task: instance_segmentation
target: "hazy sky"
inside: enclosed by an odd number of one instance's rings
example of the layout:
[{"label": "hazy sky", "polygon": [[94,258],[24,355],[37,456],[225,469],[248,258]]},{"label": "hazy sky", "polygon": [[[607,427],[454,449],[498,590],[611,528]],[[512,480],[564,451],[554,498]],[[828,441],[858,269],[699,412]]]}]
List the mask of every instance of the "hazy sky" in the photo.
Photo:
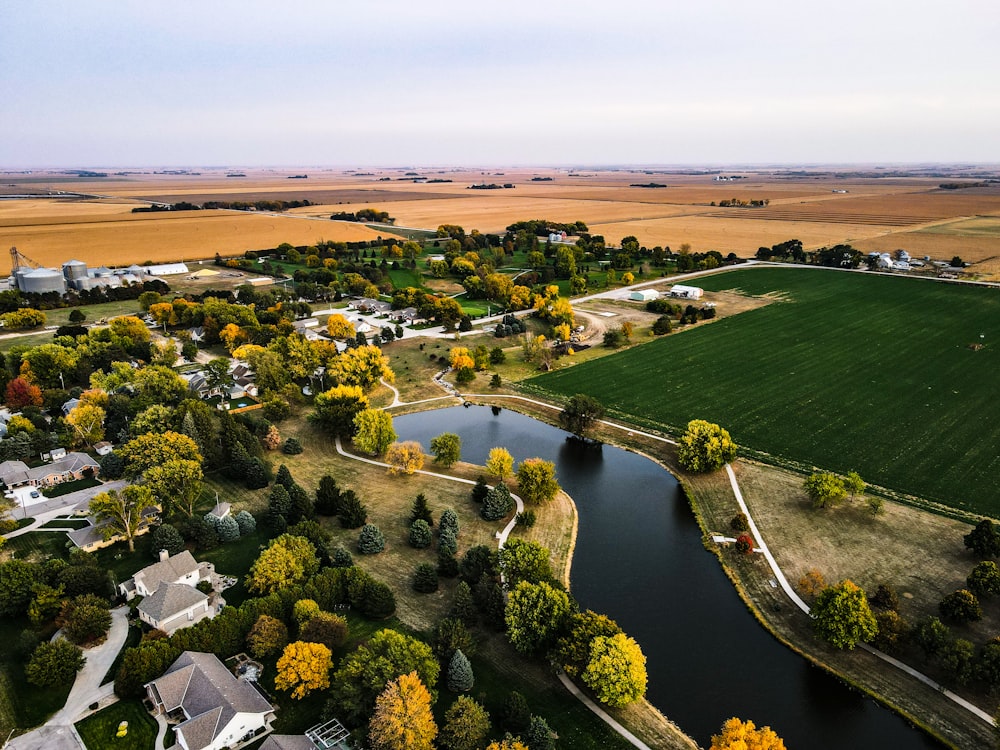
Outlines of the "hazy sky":
[{"label": "hazy sky", "polygon": [[837,0],[702,0],[643,2],[636,0],[504,0],[222,1],[3,0],[0,4],[0,166],[281,165],[473,165],[700,164],[971,161],[1000,163],[1000,5],[994,0]]}]

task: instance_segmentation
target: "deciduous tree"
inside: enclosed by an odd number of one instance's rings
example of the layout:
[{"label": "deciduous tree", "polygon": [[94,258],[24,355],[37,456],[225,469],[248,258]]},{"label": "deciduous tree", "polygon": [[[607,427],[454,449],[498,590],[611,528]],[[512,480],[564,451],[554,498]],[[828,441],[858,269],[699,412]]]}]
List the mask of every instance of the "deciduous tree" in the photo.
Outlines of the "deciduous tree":
[{"label": "deciduous tree", "polygon": [[408,474],[412,474],[423,467],[424,455],[421,444],[416,441],[393,442],[387,449],[385,460],[390,466],[390,473],[402,472]]},{"label": "deciduous tree", "polygon": [[965,546],[981,557],[997,557],[1000,553],[1000,533],[991,519],[982,519],[973,531],[963,537]]},{"label": "deciduous tree", "polygon": [[127,541],[130,553],[135,551],[134,539],[143,521],[144,512],[157,506],[156,500],[148,487],[140,485],[129,485],[119,490],[112,490],[98,494],[89,503],[90,512],[101,523],[100,530],[103,537],[107,539],[120,535]]},{"label": "deciduous tree", "polygon": [[283,650],[288,644],[288,628],[280,619],[266,615],[260,615],[250,630],[246,638],[246,643],[251,654],[257,658],[264,658]]},{"label": "deciduous tree", "polygon": [[678,461],[684,469],[694,472],[710,472],[718,469],[736,458],[737,447],[726,430],[716,424],[701,420],[693,420],[688,423],[686,432],[678,443]]},{"label": "deciduous tree", "polygon": [[598,636],[607,638],[623,632],[618,624],[605,615],[588,610],[584,612],[573,614],[569,621],[567,634],[558,640],[555,655],[557,661],[570,676],[576,676],[587,667],[590,660],[591,642]]},{"label": "deciduous tree", "polygon": [[106,414],[102,407],[81,403],[72,410],[65,418],[65,422],[72,427],[76,442],[84,443],[88,448],[104,439],[104,422]]},{"label": "deciduous tree", "polygon": [[357,414],[354,420],[356,431],[353,442],[359,450],[380,456],[396,440],[397,436],[393,428],[392,417],[386,411],[375,409],[366,409]]},{"label": "deciduous tree", "polygon": [[131,479],[136,479],[155,466],[161,466],[171,460],[187,460],[202,463],[202,457],[194,440],[186,435],[171,431],[160,434],[150,434],[142,435],[127,442],[116,451],[125,460],[125,475]]},{"label": "deciduous tree", "polygon": [[149,468],[145,474],[145,483],[165,508],[176,509],[189,516],[193,514],[195,504],[201,496],[204,475],[200,461],[179,458],[169,460],[163,463]]},{"label": "deciduous tree", "polygon": [[965,589],[959,589],[945,596],[939,605],[939,610],[943,618],[956,623],[963,624],[982,619],[982,610],[979,600],[972,592]]},{"label": "deciduous tree", "polygon": [[383,379],[391,383],[396,379],[389,365],[389,360],[377,346],[368,345],[355,347],[346,351],[335,360],[328,369],[328,373],[341,385],[356,385],[367,391]]},{"label": "deciduous tree", "polygon": [[553,578],[550,562],[550,551],[536,542],[517,538],[513,538],[508,540],[504,547],[500,549],[498,554],[499,566],[508,588],[512,588],[522,581],[530,583],[538,583],[544,581],[552,582]]},{"label": "deciduous tree", "polygon": [[865,592],[848,578],[836,585],[828,587],[819,593],[811,610],[814,628],[819,635],[838,649],[853,649],[858,642],[871,640],[877,634],[877,624],[869,606]]},{"label": "deciduous tree", "polygon": [[805,480],[804,487],[815,508],[823,508],[837,505],[847,497],[847,491],[842,478],[830,472],[815,472]]},{"label": "deciduous tree", "polygon": [[374,750],[432,750],[438,732],[431,708],[431,696],[415,671],[391,680],[376,700],[374,713],[369,726],[369,742]]},{"label": "deciduous tree", "polygon": [[443,433],[431,439],[430,444],[430,450],[435,455],[434,462],[440,464],[447,468],[459,461],[461,453],[461,439],[457,434],[451,433]]},{"label": "deciduous tree", "polygon": [[561,489],[555,477],[555,463],[538,458],[529,458],[520,463],[517,473],[518,488],[523,500],[534,503],[541,503],[551,501]]},{"label": "deciduous tree", "polygon": [[968,589],[980,598],[986,597],[1000,593],[1000,569],[994,561],[982,561],[974,567],[967,579]]},{"label": "deciduous tree", "polygon": [[330,337],[336,339],[353,339],[355,335],[355,330],[353,325],[342,315],[338,313],[333,313],[327,320],[327,332]]},{"label": "deciduous tree", "polygon": [[605,410],[602,404],[592,397],[585,394],[576,394],[570,398],[566,406],[559,415],[560,426],[564,429],[581,438],[585,438],[593,428],[597,421],[603,418]]},{"label": "deciduous tree", "polygon": [[647,679],[645,664],[646,660],[637,642],[621,633],[608,637],[599,635],[591,641],[589,662],[581,675],[583,682],[592,689],[602,703],[615,707],[620,707],[639,699],[645,694]]},{"label": "deciduous tree", "polygon": [[34,651],[25,669],[28,681],[35,685],[45,688],[52,688],[74,683],[77,672],[83,667],[86,660],[80,648],[64,639],[58,639],[54,641],[42,643]]},{"label": "deciduous tree", "polygon": [[571,605],[566,593],[544,582],[533,584],[521,581],[510,594],[505,608],[505,619],[508,637],[514,647],[522,653],[529,654],[543,653],[554,644],[556,640],[562,633],[571,612]]},{"label": "deciduous tree", "polygon": [[111,615],[107,605],[107,601],[93,594],[85,594],[68,601],[63,605],[59,620],[68,639],[78,645],[89,643],[106,635],[111,626]]},{"label": "deciduous tree", "polygon": [[309,642],[320,643],[333,650],[342,647],[346,641],[349,633],[349,627],[346,619],[338,615],[326,612],[322,612],[311,618],[300,628],[300,639]]},{"label": "deciduous tree", "polygon": [[314,403],[315,410],[309,419],[318,424],[331,434],[343,437],[353,437],[356,432],[355,417],[368,408],[368,400],[360,386],[352,385],[338,385],[316,396]]},{"label": "deciduous tree", "polygon": [[328,688],[330,684],[329,673],[332,667],[331,650],[322,644],[299,641],[290,644],[285,648],[277,663],[277,673],[275,677],[275,687],[280,690],[291,690],[291,698],[302,699],[312,691]]},{"label": "deciduous tree", "polygon": [[471,698],[460,695],[445,713],[445,723],[441,730],[439,737],[439,744],[446,750],[478,750],[485,738],[489,735],[491,727],[489,714],[481,705]]},{"label": "deciduous tree", "polygon": [[512,475],[513,465],[513,458],[507,449],[500,447],[495,447],[490,450],[486,464],[486,468],[489,474],[495,477],[502,482]]},{"label": "deciduous tree", "polygon": [[258,557],[251,567],[247,577],[247,588],[252,592],[267,594],[303,581],[315,574],[319,567],[319,562],[314,545],[303,537],[284,534],[272,541],[268,547]]},{"label": "deciduous tree", "polygon": [[720,734],[712,736],[710,750],[786,750],[783,740],[768,726],[757,729],[752,721],[744,722],[735,717],[726,721],[723,725]]},{"label": "deciduous tree", "polygon": [[5,393],[5,403],[13,412],[29,406],[42,406],[43,400],[41,390],[38,386],[29,382],[23,377],[16,377],[8,382]]}]

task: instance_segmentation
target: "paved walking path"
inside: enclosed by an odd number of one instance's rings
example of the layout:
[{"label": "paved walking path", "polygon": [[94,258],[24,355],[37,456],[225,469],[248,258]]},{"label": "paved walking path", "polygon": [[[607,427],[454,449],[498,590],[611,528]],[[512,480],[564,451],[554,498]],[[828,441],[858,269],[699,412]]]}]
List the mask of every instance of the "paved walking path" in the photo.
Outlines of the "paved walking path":
[{"label": "paved walking path", "polygon": [[114,696],[112,682],[101,685],[101,681],[110,668],[125,643],[128,630],[128,607],[119,607],[111,611],[112,624],[108,634],[103,642],[84,651],[87,660],[82,670],[78,673],[64,707],[49,719],[44,726],[13,739],[4,746],[5,750],[81,750],[83,745],[73,727],[74,723],[89,713],[89,706],[94,703],[100,703],[102,707],[117,700]]}]

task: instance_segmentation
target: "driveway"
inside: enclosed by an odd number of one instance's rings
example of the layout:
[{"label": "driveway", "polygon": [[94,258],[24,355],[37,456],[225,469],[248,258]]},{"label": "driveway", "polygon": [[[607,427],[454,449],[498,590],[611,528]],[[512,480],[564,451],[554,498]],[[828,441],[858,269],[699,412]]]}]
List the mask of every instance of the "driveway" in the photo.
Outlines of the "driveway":
[{"label": "driveway", "polygon": [[85,650],[86,662],[82,670],[78,673],[72,689],[63,708],[49,719],[45,725],[13,739],[4,746],[4,750],[82,750],[83,746],[73,728],[73,724],[90,713],[89,705],[100,702],[102,707],[117,700],[113,692],[113,681],[101,686],[100,682],[110,668],[126,640],[128,629],[127,615],[129,608],[123,606],[112,610],[112,625],[104,642]]},{"label": "driveway", "polygon": [[[77,505],[84,502],[88,502],[99,493],[114,489],[120,489],[129,483],[124,480],[114,480],[97,486],[76,491],[57,497],[34,502],[34,504],[23,507],[19,505],[11,510],[11,516],[16,519],[28,517],[38,518],[45,515],[50,519],[62,513],[70,512]],[[9,537],[24,533],[31,527],[27,527],[7,535]]]}]

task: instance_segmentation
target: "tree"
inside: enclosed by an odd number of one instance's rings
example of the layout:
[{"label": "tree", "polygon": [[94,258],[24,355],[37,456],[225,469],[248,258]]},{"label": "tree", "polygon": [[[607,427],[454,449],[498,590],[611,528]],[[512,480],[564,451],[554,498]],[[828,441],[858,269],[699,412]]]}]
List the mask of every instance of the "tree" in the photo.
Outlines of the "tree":
[{"label": "tree", "polygon": [[604,417],[605,409],[599,401],[585,394],[576,394],[570,398],[566,406],[559,415],[560,426],[567,431],[581,438],[585,438],[597,422]]},{"label": "tree", "polygon": [[184,459],[173,459],[147,469],[145,476],[146,484],[165,507],[175,508],[189,516],[193,514],[194,506],[201,496],[204,476],[200,461]]},{"label": "tree", "polygon": [[466,696],[459,696],[453,704],[449,707],[444,716],[445,723],[441,730],[439,737],[439,744],[446,750],[478,750],[485,738],[489,735],[491,727],[489,713],[476,701]]},{"label": "tree", "polygon": [[353,442],[358,449],[365,452],[377,455],[384,453],[390,444],[396,440],[397,436],[393,428],[391,415],[382,410],[366,409],[358,414],[354,420],[356,432]]},{"label": "tree", "polygon": [[312,599],[299,599],[293,603],[292,616],[300,628],[305,622],[320,614],[320,608],[317,602]]},{"label": "tree", "polygon": [[571,605],[566,593],[544,582],[533,584],[522,581],[516,585],[508,598],[504,615],[509,640],[519,652],[527,654],[543,653],[551,647],[562,632],[571,612]]},{"label": "tree", "polygon": [[347,640],[349,632],[349,627],[346,619],[338,615],[326,612],[321,612],[307,621],[300,629],[300,640],[322,644],[333,650],[341,648]]},{"label": "tree", "polygon": [[89,643],[106,635],[111,626],[111,615],[107,605],[107,601],[93,594],[85,594],[68,601],[64,604],[59,618],[67,638],[72,642],[79,645]]},{"label": "tree", "polygon": [[694,472],[710,472],[718,469],[736,458],[737,447],[726,430],[716,424],[701,420],[693,420],[688,423],[686,432],[678,443],[678,461],[684,469]]},{"label": "tree", "polygon": [[569,675],[574,677],[581,673],[589,664],[591,656],[591,643],[597,637],[602,636],[607,638],[623,632],[618,624],[606,616],[588,610],[582,613],[573,613],[568,626],[568,634],[559,639],[556,646],[555,659]]},{"label": "tree", "polygon": [[749,554],[753,552],[755,546],[753,538],[748,533],[743,533],[738,536],[734,545],[736,551],[742,554]]},{"label": "tree", "polygon": [[994,561],[982,561],[974,567],[967,579],[967,588],[978,597],[983,598],[1000,593],[1000,569]]},{"label": "tree", "polygon": [[456,512],[451,508],[446,508],[442,513],[440,518],[439,527],[441,531],[450,531],[457,537],[459,533],[459,522]]},{"label": "tree", "polygon": [[582,681],[592,689],[602,703],[615,707],[620,707],[639,699],[645,694],[647,679],[645,664],[646,660],[637,642],[623,633],[619,633],[610,637],[598,636],[591,641],[590,650],[590,660],[582,674]]},{"label": "tree", "polygon": [[384,629],[376,632],[371,638],[345,657],[339,669],[335,672],[331,692],[333,706],[347,721],[356,722],[371,714],[376,698],[390,681],[404,674],[415,672],[434,698],[434,691],[441,667],[428,645],[412,637],[392,630]]},{"label": "tree", "polygon": [[248,510],[241,510],[235,517],[235,518],[241,538],[253,533],[256,531],[256,519]]},{"label": "tree", "polygon": [[430,546],[432,539],[432,532],[430,526],[422,519],[417,519],[411,523],[408,538],[410,546],[419,549],[424,549]]},{"label": "tree", "polygon": [[734,717],[726,721],[722,726],[720,734],[712,736],[710,750],[785,750],[784,742],[767,726],[757,729],[752,721],[744,722]]},{"label": "tree", "polygon": [[361,501],[353,490],[346,490],[342,493],[340,506],[341,508],[338,517],[340,523],[343,528],[360,528],[367,522],[367,508]]},{"label": "tree", "polygon": [[461,453],[461,439],[457,434],[451,433],[443,433],[431,439],[430,444],[430,449],[434,456],[434,461],[446,468],[450,467],[459,461]]},{"label": "tree", "polygon": [[513,458],[507,449],[500,447],[495,447],[490,450],[486,464],[486,468],[488,472],[502,482],[512,475],[513,465]]},{"label": "tree", "polygon": [[848,578],[834,586],[828,587],[819,593],[811,610],[814,628],[818,635],[837,648],[852,650],[858,642],[871,640],[877,634],[877,624],[869,606],[864,591]]},{"label": "tree", "polygon": [[470,662],[461,649],[456,649],[449,662],[446,684],[449,690],[455,693],[466,693],[472,690],[475,682],[474,673]]},{"label": "tree", "polygon": [[552,582],[553,578],[550,563],[550,551],[536,542],[517,538],[513,538],[508,540],[504,547],[500,549],[498,554],[499,566],[503,574],[506,585],[511,588],[521,581],[526,581],[530,583],[538,583],[544,581]]},{"label": "tree", "polygon": [[432,593],[438,590],[439,584],[439,577],[435,566],[429,563],[421,563],[416,569],[412,583],[413,590],[419,593]]},{"label": "tree", "polygon": [[277,663],[277,673],[275,677],[275,687],[280,690],[291,690],[291,697],[300,700],[314,690],[323,690],[330,686],[329,673],[332,667],[331,650],[322,644],[296,641],[286,647]]},{"label": "tree", "polygon": [[171,555],[179,554],[184,548],[185,544],[182,536],[175,526],[168,524],[162,524],[154,529],[151,535],[152,545],[151,545],[154,556],[158,557],[160,550],[165,550]]},{"label": "tree", "polygon": [[935,617],[928,617],[917,623],[913,630],[913,639],[921,648],[928,657],[937,654],[951,639],[950,629]]},{"label": "tree", "polygon": [[314,411],[309,420],[319,425],[331,434],[342,437],[352,437],[356,434],[355,417],[369,407],[368,400],[360,386],[350,385],[338,385],[316,396],[314,403]]},{"label": "tree", "polygon": [[14,412],[30,406],[42,406],[43,399],[40,387],[30,382],[23,377],[16,377],[8,382],[5,393],[5,404]]},{"label": "tree", "polygon": [[847,497],[847,490],[842,478],[830,472],[815,472],[805,480],[804,487],[815,508],[822,508],[837,505]]},{"label": "tree", "polygon": [[411,509],[411,513],[409,519],[410,524],[418,520],[423,520],[429,527],[434,525],[432,514],[427,502],[427,498],[423,493],[419,493],[414,500]]},{"label": "tree", "polygon": [[120,535],[127,541],[130,553],[135,551],[134,539],[144,519],[144,512],[157,507],[157,502],[149,488],[141,485],[129,485],[119,490],[112,490],[98,494],[89,503],[90,512],[100,524],[100,532],[106,540]]},{"label": "tree", "polygon": [[859,474],[855,471],[851,471],[844,477],[843,482],[844,488],[850,495],[852,499],[860,495],[863,495],[866,489],[865,483]]},{"label": "tree", "polygon": [[971,591],[960,589],[945,596],[939,604],[939,608],[942,618],[959,624],[963,624],[982,619],[982,609],[978,599]]},{"label": "tree", "polygon": [[319,567],[319,562],[314,545],[305,538],[287,534],[283,534],[271,542],[252,565],[248,573],[246,582],[248,590],[252,592],[267,594],[304,581],[316,573]]},{"label": "tree", "polygon": [[500,482],[493,488],[489,490],[483,502],[480,512],[481,517],[485,520],[492,521],[498,520],[508,515],[515,507],[515,503],[510,492],[504,484]]},{"label": "tree", "polygon": [[959,638],[944,645],[938,655],[938,659],[941,665],[953,678],[960,685],[965,685],[973,678],[975,663],[975,647],[969,640]]},{"label": "tree", "polygon": [[530,748],[519,740],[517,739],[505,739],[499,742],[495,741],[487,746],[486,750],[530,750]]},{"label": "tree", "polygon": [[328,373],[341,385],[354,385],[359,386],[366,391],[369,390],[381,380],[392,383],[395,379],[394,373],[389,366],[389,360],[376,345],[360,345],[344,352],[332,362],[328,369]]},{"label": "tree", "polygon": [[517,691],[511,691],[505,700],[500,717],[501,725],[510,732],[519,733],[526,730],[530,725],[530,710],[524,695]]},{"label": "tree", "polygon": [[963,537],[965,547],[971,550],[979,557],[997,557],[1000,553],[1000,533],[991,519],[982,519],[973,531]]},{"label": "tree", "polygon": [[867,505],[873,517],[874,518],[885,513],[885,502],[883,498],[875,496],[867,496],[866,501]]},{"label": "tree", "polygon": [[545,719],[539,716],[532,715],[527,729],[524,733],[524,739],[531,750],[553,750],[555,746],[555,735]]},{"label": "tree", "polygon": [[292,506],[291,499],[286,488],[276,482],[268,496],[268,508],[265,518],[266,522],[275,532],[282,533],[287,529],[288,521]]},{"label": "tree", "polygon": [[334,313],[327,320],[327,332],[330,337],[336,339],[353,339],[355,335],[355,330],[353,325],[342,314]]},{"label": "tree", "polygon": [[358,543],[358,551],[366,555],[377,554],[383,551],[385,547],[385,541],[384,536],[376,524],[365,524],[360,533]]},{"label": "tree", "polygon": [[43,688],[51,688],[72,684],[86,660],[80,648],[64,639],[41,643],[33,653],[25,669],[26,676],[29,682]]},{"label": "tree", "polygon": [[65,422],[73,428],[75,438],[89,448],[95,443],[104,439],[104,422],[106,415],[105,410],[96,405],[81,403],[71,410],[65,418]]},{"label": "tree", "polygon": [[521,495],[527,502],[540,503],[551,501],[560,489],[555,477],[555,463],[538,458],[529,458],[520,463],[517,473],[518,488]]},{"label": "tree", "polygon": [[341,496],[341,491],[335,479],[329,475],[324,475],[321,479],[317,488],[314,506],[315,512],[321,515],[329,516],[337,515],[340,510]]},{"label": "tree", "polygon": [[424,461],[424,455],[421,444],[416,441],[393,442],[387,449],[385,460],[390,466],[390,473],[402,472],[410,475],[422,468]]},{"label": "tree", "polygon": [[288,644],[288,629],[282,621],[268,615],[260,615],[250,630],[246,638],[246,644],[251,654],[257,658],[264,658],[282,651]]},{"label": "tree", "polygon": [[429,692],[415,671],[391,680],[375,701],[375,711],[369,726],[369,741],[373,750],[432,750],[438,731],[431,708],[432,700]]},{"label": "tree", "polygon": [[145,434],[129,441],[116,450],[125,462],[125,475],[131,479],[137,479],[153,467],[161,466],[171,460],[187,460],[201,463],[203,459],[195,441],[187,435],[171,431],[158,434]]},{"label": "tree", "polygon": [[668,334],[672,331],[673,325],[671,318],[666,315],[660,315],[652,325],[652,331],[656,336]]}]

